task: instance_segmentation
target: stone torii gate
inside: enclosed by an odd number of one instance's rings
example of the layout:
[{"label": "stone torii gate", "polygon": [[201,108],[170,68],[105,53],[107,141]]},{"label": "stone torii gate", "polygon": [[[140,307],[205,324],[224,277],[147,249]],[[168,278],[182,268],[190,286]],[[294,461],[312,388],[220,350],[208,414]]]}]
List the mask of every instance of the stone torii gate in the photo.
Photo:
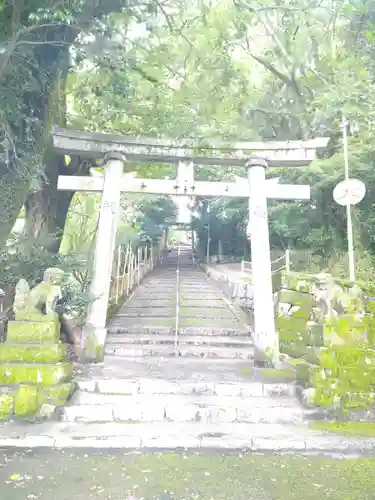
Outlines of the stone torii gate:
[{"label": "stone torii gate", "polygon": [[[91,293],[97,299],[90,305],[84,331],[85,338],[91,338],[95,345],[103,346],[106,338],[106,317],[108,305],[112,264],[115,247],[116,227],[120,209],[120,192],[159,194],[175,196],[234,197],[249,198],[249,219],[248,232],[251,242],[252,275],[254,290],[254,329],[253,336],[256,359],[278,362],[278,337],[275,328],[267,206],[267,199],[300,200],[310,200],[310,187],[306,185],[285,185],[266,181],[265,172],[267,167],[292,167],[309,165],[316,155],[316,150],[327,147],[328,138],[321,138],[304,141],[268,142],[243,142],[207,141],[203,143],[190,139],[182,140],[176,145],[174,141],[154,138],[123,136],[70,130],[53,127],[52,133],[54,149],[60,153],[98,159],[105,159],[105,171],[102,177],[59,176],[57,189],[66,190],[102,192],[102,197],[97,236]],[[123,174],[124,163],[130,161],[149,163],[170,163],[179,165],[177,180],[125,178]],[[248,171],[248,183],[195,181],[194,176],[194,165],[244,166]]]}]

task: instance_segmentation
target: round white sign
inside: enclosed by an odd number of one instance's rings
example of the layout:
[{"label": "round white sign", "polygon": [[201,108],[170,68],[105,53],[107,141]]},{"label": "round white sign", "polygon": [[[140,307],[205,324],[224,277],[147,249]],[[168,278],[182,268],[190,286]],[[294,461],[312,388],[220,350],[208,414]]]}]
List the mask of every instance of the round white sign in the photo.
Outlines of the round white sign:
[{"label": "round white sign", "polygon": [[333,197],[336,203],[343,206],[350,205],[354,205],[362,201],[365,195],[366,191],[365,185],[362,181],[358,179],[353,178],[351,179],[345,180],[336,185],[333,191]]}]

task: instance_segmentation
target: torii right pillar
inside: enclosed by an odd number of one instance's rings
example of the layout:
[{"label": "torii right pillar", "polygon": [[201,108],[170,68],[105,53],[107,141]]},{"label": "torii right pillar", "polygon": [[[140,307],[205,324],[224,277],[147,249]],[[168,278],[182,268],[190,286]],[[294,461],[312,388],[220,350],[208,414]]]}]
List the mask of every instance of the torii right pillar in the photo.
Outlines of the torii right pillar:
[{"label": "torii right pillar", "polygon": [[250,157],[246,163],[250,191],[249,202],[249,212],[248,235],[250,239],[254,305],[254,326],[252,336],[254,343],[254,361],[256,365],[275,366],[279,363],[279,341],[275,326],[274,302],[272,284],[272,276],[269,235],[267,203],[266,178],[265,171],[268,165],[266,159],[259,157]]}]

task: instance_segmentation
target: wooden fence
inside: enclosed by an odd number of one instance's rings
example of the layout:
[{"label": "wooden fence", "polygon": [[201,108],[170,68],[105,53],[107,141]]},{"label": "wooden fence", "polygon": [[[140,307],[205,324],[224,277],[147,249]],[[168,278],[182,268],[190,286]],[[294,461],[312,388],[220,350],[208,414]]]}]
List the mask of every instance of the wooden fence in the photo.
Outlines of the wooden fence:
[{"label": "wooden fence", "polygon": [[163,245],[151,247],[142,247],[134,251],[130,245],[126,246],[120,245],[117,249],[116,256],[113,264],[111,285],[110,292],[110,304],[116,305],[130,295],[135,288],[139,285],[141,281],[160,261],[162,253]]}]

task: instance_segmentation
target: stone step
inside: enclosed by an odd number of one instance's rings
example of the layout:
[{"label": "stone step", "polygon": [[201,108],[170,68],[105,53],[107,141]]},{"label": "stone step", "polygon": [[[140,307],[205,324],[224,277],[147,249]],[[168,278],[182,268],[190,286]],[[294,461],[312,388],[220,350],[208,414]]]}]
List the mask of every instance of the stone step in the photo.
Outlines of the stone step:
[{"label": "stone step", "polygon": [[167,326],[144,326],[131,326],[115,325],[114,322],[115,318],[109,322],[107,329],[108,335],[149,335],[170,334],[174,332],[174,328]]},{"label": "stone step", "polygon": [[128,378],[110,378],[92,377],[94,378],[77,380],[78,389],[81,391],[106,394],[122,394],[173,395],[215,396],[226,397],[244,397],[248,398],[267,397],[273,397],[277,402],[278,398],[295,397],[296,392],[295,385],[290,383],[277,383],[265,384],[258,382],[219,383],[184,380],[176,381],[170,381],[161,379],[143,378],[134,379]]},{"label": "stone step", "polygon": [[147,307],[160,308],[171,308],[175,306],[174,300],[168,299],[163,299],[153,300],[148,298],[146,299],[132,298],[124,304],[124,306],[121,310],[129,307],[132,308],[143,308]]},{"label": "stone step", "polygon": [[[199,345],[237,347],[251,347],[253,343],[249,336],[226,337],[222,336],[213,336],[207,337],[183,335],[179,334],[177,338],[179,346],[190,345]],[[156,344],[175,344],[175,335],[172,333],[168,335],[146,335],[138,336],[132,335],[126,336],[112,335],[108,335],[106,341],[106,345],[115,344],[142,344],[146,345],[151,344],[155,345]]]},{"label": "stone step", "polygon": [[190,291],[187,293],[180,292],[180,301],[197,300],[205,300],[208,302],[220,300],[224,300],[216,293],[206,293],[204,294],[200,292],[194,293]]},{"label": "stone step", "polygon": [[176,311],[174,309],[160,308],[153,308],[152,306],[148,308],[144,307],[145,308],[125,308],[116,314],[116,318],[155,318],[153,317],[161,318],[174,316]]},{"label": "stone step", "polygon": [[138,300],[142,301],[147,300],[155,300],[160,299],[161,296],[166,299],[170,301],[175,301],[176,297],[176,291],[168,292],[169,293],[159,291],[157,290],[154,291],[152,290],[148,291],[142,291],[142,293],[139,293],[133,297],[133,301]]},{"label": "stone step", "polygon": [[[168,382],[189,381],[197,383],[213,383],[217,384],[221,382],[243,384],[253,382],[253,361],[238,359],[187,357],[151,357],[122,357],[106,355],[103,363],[84,366],[82,372],[85,377],[114,378],[135,378],[164,380]],[[271,380],[258,379],[257,382],[264,383],[276,382]]]},{"label": "stone step", "polygon": [[[115,335],[143,335],[150,334],[148,335],[170,334],[174,332],[174,328],[169,326],[157,325],[148,326],[144,325],[132,326],[115,325],[112,320],[107,327],[108,334]],[[241,336],[246,335],[247,332],[243,329],[215,327],[188,326],[188,327],[179,327],[179,335],[213,336]]]},{"label": "stone step", "polygon": [[249,452],[266,454],[273,453],[285,454],[295,452],[299,454],[330,454],[344,456],[372,455],[375,450],[375,438],[359,438],[336,435],[331,435],[310,429],[306,424],[296,425],[227,423],[223,424],[183,423],[164,422],[156,423],[134,423],[128,424],[116,422],[94,424],[62,422],[52,424],[50,422],[26,427],[15,423],[0,439],[0,446],[7,448],[18,448],[23,449],[40,448],[71,449],[75,448],[86,449],[116,449],[129,452],[137,450],[144,453],[156,451],[163,452],[189,451],[194,452],[201,452],[225,451],[238,453]]},{"label": "stone step", "polygon": [[232,397],[228,398],[199,396],[199,398],[189,396],[114,395],[79,392],[75,396],[71,404],[61,409],[60,420],[67,422],[109,422],[113,421],[154,422],[168,421],[173,422],[223,423],[241,422],[245,423],[302,423],[314,411],[302,409],[297,402],[292,399],[285,400],[260,397],[256,398],[242,398]]},{"label": "stone step", "polygon": [[206,299],[201,299],[197,298],[193,300],[182,300],[182,298],[179,302],[181,306],[188,308],[194,308],[196,307],[205,308],[212,309],[210,308],[219,309],[228,309],[228,305],[221,298],[217,298],[209,302],[208,303]]},{"label": "stone step", "polygon": [[158,317],[155,315],[152,317],[137,317],[133,318],[126,317],[118,318],[116,315],[110,322],[111,326],[116,327],[122,327],[127,328],[131,327],[138,328],[152,328],[160,326],[165,327],[174,328],[176,322],[175,320],[175,316],[165,317]]},{"label": "stone step", "polygon": [[155,356],[170,357],[174,356],[189,357],[214,358],[231,359],[253,359],[253,348],[249,346],[241,348],[237,347],[226,347],[194,345],[178,345],[176,350],[174,345],[154,345],[114,344],[110,343],[105,346],[105,355],[131,357],[150,357]]},{"label": "stone step", "polygon": [[240,326],[239,321],[233,316],[230,318],[206,318],[200,317],[196,318],[191,316],[183,316],[179,315],[179,326],[183,328],[184,327],[198,327],[225,328],[232,329]]},{"label": "stone step", "polygon": [[188,308],[181,307],[179,317],[181,323],[185,321],[188,323],[190,318],[195,321],[196,319],[209,320],[222,320],[237,321],[232,312],[228,308],[221,310],[222,312],[217,311],[203,308],[198,308],[193,312]]}]

